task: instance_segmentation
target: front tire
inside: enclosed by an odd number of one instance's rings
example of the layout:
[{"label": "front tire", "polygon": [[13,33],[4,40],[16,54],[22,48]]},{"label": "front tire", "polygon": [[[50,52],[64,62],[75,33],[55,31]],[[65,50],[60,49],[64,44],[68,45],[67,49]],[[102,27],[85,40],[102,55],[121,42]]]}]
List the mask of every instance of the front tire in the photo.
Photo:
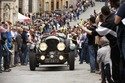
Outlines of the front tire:
[{"label": "front tire", "polygon": [[69,66],[69,70],[74,70],[75,66],[75,53],[76,52],[72,51],[69,53],[69,57],[67,58],[69,58],[68,62]]},{"label": "front tire", "polygon": [[29,63],[30,69],[31,71],[35,71],[36,67],[36,60],[35,53],[31,53],[33,54],[30,54],[29,59]]}]

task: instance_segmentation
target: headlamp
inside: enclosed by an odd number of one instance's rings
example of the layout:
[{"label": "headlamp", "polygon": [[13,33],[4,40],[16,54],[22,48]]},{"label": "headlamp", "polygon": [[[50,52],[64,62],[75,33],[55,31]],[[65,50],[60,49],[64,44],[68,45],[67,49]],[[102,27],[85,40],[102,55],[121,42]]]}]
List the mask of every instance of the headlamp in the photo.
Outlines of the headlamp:
[{"label": "headlamp", "polygon": [[63,42],[59,42],[61,43],[58,43],[57,48],[59,51],[63,51],[65,48],[66,47],[64,43]]},{"label": "headlamp", "polygon": [[39,47],[41,51],[45,51],[47,48],[48,47],[46,43],[41,43]]}]

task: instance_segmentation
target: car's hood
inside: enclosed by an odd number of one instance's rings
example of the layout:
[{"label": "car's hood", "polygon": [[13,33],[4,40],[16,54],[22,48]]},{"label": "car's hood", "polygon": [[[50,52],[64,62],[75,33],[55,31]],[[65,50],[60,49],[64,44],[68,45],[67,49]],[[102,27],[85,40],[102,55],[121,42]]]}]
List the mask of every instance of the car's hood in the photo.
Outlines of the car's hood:
[{"label": "car's hood", "polygon": [[47,41],[45,40],[55,39],[59,41],[60,41],[60,38],[59,38],[55,36],[49,36],[44,40]]}]

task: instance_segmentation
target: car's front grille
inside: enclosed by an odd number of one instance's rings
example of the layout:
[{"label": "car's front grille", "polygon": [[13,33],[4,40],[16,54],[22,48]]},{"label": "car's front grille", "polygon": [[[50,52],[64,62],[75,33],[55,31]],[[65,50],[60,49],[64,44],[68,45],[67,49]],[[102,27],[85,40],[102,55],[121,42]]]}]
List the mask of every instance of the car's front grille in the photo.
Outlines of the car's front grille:
[{"label": "car's front grille", "polygon": [[47,49],[48,53],[49,51],[53,51],[57,50],[57,43],[58,45],[59,41],[55,39],[49,39],[45,41],[47,42],[46,43],[48,47]]}]

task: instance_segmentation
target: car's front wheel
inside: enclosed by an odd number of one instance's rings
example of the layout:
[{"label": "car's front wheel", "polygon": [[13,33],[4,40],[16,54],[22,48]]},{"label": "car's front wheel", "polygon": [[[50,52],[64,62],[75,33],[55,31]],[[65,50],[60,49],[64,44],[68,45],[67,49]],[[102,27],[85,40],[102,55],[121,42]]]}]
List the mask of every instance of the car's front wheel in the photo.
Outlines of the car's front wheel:
[{"label": "car's front wheel", "polygon": [[35,53],[31,53],[33,54],[30,54],[29,59],[29,63],[30,69],[31,71],[35,71],[36,67],[36,60]]},{"label": "car's front wheel", "polygon": [[75,51],[71,51],[69,54],[69,55],[68,59],[69,57],[68,62],[69,66],[69,70],[74,70],[75,66]]}]

